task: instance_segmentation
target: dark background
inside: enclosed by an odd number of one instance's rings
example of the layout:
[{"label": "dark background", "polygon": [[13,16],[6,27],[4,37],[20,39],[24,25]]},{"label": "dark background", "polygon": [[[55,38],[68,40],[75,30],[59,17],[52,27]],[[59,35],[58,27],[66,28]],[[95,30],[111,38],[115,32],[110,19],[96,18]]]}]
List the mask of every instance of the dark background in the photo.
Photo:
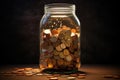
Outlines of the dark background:
[{"label": "dark background", "polygon": [[61,2],[72,3],[76,5],[76,14],[78,17],[81,23],[81,60],[82,64],[119,64],[119,52],[119,48],[116,47],[117,43],[117,38],[118,38],[116,30],[117,30],[117,27],[115,22],[117,22],[115,18],[116,18],[116,6],[115,2],[111,1],[103,0],[5,0],[1,2],[0,18],[1,20],[0,30],[1,36],[0,40],[1,40],[0,44],[1,48],[0,55],[0,63],[1,65],[8,64],[38,64],[39,62],[39,23],[44,13],[44,5],[50,3]]}]

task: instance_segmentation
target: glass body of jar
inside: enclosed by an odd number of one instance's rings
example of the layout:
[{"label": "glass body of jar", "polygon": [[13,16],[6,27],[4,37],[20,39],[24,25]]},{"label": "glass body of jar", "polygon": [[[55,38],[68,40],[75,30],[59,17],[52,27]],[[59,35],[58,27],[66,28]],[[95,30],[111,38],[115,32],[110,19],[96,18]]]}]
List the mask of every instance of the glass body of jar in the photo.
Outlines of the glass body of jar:
[{"label": "glass body of jar", "polygon": [[75,6],[74,4],[60,3],[51,3],[53,4],[49,4],[45,5],[45,13],[42,18],[40,22],[40,57],[39,61],[40,69],[41,69],[45,72],[50,73],[72,73],[78,71],[81,65],[80,58],[80,26],[80,22],[75,14]]}]

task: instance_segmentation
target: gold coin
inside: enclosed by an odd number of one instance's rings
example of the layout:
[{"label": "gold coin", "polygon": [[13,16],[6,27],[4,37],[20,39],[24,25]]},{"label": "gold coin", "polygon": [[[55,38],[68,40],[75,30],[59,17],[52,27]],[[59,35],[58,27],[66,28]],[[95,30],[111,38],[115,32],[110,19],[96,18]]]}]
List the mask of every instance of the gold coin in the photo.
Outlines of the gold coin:
[{"label": "gold coin", "polygon": [[53,64],[51,63],[49,63],[48,66],[48,68],[53,68]]},{"label": "gold coin", "polygon": [[37,73],[41,71],[40,69],[36,68],[32,69],[33,74],[34,73]]},{"label": "gold coin", "polygon": [[71,36],[71,31],[70,30],[66,30],[65,34],[68,36]]},{"label": "gold coin", "polygon": [[65,30],[62,30],[59,34],[58,38],[62,40],[63,39],[64,39],[65,34]]},{"label": "gold coin", "polygon": [[65,57],[67,59],[65,60],[69,62],[70,61],[72,61],[72,57],[73,56],[69,55]]},{"label": "gold coin", "polygon": [[76,29],[71,29],[71,32],[76,33]]},{"label": "gold coin", "polygon": [[70,30],[70,28],[65,25],[63,25],[62,28],[62,30]]},{"label": "gold coin", "polygon": [[76,77],[79,79],[83,79],[87,76],[80,76]]},{"label": "gold coin", "polygon": [[65,56],[69,55],[70,53],[68,49],[64,49],[64,50],[63,52]]},{"label": "gold coin", "polygon": [[71,36],[67,35],[65,35],[64,40],[71,40]]},{"label": "gold coin", "polygon": [[24,68],[24,70],[28,71],[33,69],[29,67],[28,68]]},{"label": "gold coin", "polygon": [[53,52],[54,55],[59,55],[59,52],[55,50]]},{"label": "gold coin", "polygon": [[21,72],[24,71],[24,68],[19,68],[15,71]]},{"label": "gold coin", "polygon": [[68,80],[75,80],[77,78],[75,77],[67,77]]},{"label": "gold coin", "polygon": [[64,43],[63,43],[59,46],[63,49],[67,48],[66,47]]},{"label": "gold coin", "polygon": [[61,47],[60,46],[60,45],[56,47],[57,52],[58,51],[62,51]]},{"label": "gold coin", "polygon": [[56,77],[51,77],[53,78],[49,78],[49,80],[58,80],[58,78]]},{"label": "gold coin", "polygon": [[63,43],[67,46],[65,47],[70,47],[70,44],[72,44],[68,41],[63,41]]},{"label": "gold coin", "polygon": [[59,54],[60,58],[64,58],[65,56],[63,52],[59,52],[61,53]]}]

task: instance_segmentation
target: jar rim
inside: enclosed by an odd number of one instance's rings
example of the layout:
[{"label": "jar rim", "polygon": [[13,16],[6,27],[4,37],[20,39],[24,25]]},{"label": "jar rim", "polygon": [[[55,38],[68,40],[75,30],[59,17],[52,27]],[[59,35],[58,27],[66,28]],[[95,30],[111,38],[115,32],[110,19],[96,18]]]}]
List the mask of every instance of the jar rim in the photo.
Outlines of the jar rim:
[{"label": "jar rim", "polygon": [[61,12],[67,13],[74,12],[75,12],[75,4],[63,3],[52,3],[50,4],[46,4],[45,7],[45,13],[48,12],[53,12],[51,13],[58,12],[58,13]]},{"label": "jar rim", "polygon": [[52,3],[50,4],[46,4],[45,7],[70,7],[75,6],[75,4],[63,3]]}]

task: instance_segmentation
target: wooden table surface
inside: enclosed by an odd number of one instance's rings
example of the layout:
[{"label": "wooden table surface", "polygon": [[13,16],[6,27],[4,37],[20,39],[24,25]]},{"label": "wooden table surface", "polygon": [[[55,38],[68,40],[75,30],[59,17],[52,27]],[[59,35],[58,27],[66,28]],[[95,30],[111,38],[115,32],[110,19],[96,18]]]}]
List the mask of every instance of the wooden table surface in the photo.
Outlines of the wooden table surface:
[{"label": "wooden table surface", "polygon": [[[103,65],[82,65],[80,71],[82,71],[86,73],[87,74],[85,78],[84,79],[80,79],[76,78],[75,80],[120,80],[120,78],[119,79],[111,78],[105,78],[105,75],[111,75],[115,76],[113,75],[118,75],[120,76],[120,66]],[[13,75],[5,75],[2,73],[6,73],[4,72],[8,73],[12,71],[16,68],[24,68],[28,67],[37,68],[39,67],[36,65],[5,65],[7,66],[3,65],[5,66],[0,66],[0,80],[49,80],[46,75],[41,75],[37,76],[39,75],[26,76],[22,75],[23,76]],[[59,76],[58,79],[59,80],[68,80],[67,77],[63,77]]]}]

